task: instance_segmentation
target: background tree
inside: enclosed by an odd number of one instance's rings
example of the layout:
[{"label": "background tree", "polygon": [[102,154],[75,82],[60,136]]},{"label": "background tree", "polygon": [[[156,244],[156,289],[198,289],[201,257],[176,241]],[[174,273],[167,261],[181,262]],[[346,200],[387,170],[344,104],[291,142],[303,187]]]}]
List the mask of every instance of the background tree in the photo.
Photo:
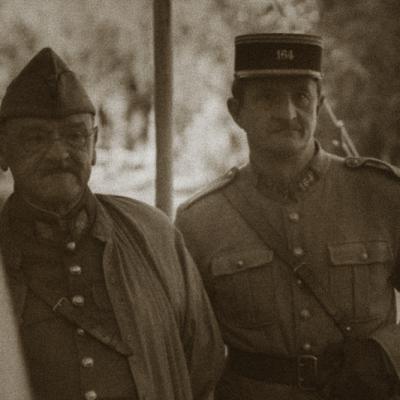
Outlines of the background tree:
[{"label": "background tree", "polygon": [[[400,38],[400,3],[396,0],[353,0],[251,0],[173,0],[174,89],[175,179],[178,201],[231,166],[246,160],[245,135],[235,126],[226,110],[226,101],[233,76],[234,36],[250,32],[315,32],[324,35],[325,55],[325,91],[339,118],[344,120],[361,153],[377,156],[400,163],[399,110],[399,60],[398,49]],[[41,47],[50,46],[66,60],[80,76],[96,104],[101,131],[99,167],[95,169],[92,184],[96,189],[130,195],[152,202],[154,171],[153,72],[152,2],[148,0],[69,0],[3,0],[0,4],[0,97],[11,79]],[[332,148],[331,141],[338,134],[325,114],[321,112],[319,136],[326,146]]]}]

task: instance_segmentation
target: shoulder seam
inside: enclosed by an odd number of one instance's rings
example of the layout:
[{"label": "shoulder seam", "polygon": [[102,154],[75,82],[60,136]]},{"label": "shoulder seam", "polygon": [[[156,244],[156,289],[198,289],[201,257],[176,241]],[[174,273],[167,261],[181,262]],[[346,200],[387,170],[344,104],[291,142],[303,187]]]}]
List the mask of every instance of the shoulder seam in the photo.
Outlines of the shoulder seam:
[{"label": "shoulder seam", "polygon": [[400,169],[397,167],[382,160],[376,158],[368,157],[349,157],[345,159],[345,165],[349,168],[354,169],[362,167],[367,168],[371,168],[383,171],[389,172],[391,176],[395,177],[400,179]]},{"label": "shoulder seam", "polygon": [[200,190],[193,195],[188,199],[181,204],[178,208],[180,212],[186,210],[203,198],[223,188],[230,183],[236,178],[239,171],[239,167],[233,167],[226,173],[213,181],[204,188]]}]

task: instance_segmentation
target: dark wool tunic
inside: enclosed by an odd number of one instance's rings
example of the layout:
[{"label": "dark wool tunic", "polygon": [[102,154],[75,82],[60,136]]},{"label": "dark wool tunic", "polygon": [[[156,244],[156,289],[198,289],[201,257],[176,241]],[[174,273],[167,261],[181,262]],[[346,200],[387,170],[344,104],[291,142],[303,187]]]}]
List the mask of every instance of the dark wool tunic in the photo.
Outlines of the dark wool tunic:
[{"label": "dark wool tunic", "polygon": [[[96,209],[93,197],[87,194],[82,202],[64,219],[60,220],[57,216],[34,209],[18,198],[13,202],[10,211],[12,226],[11,231],[20,232],[24,239],[21,243],[22,267],[24,278],[28,284],[34,280],[38,281],[57,298],[66,297],[75,300],[76,306],[107,329],[113,335],[121,337],[105,285],[104,276],[101,268],[104,244],[90,235],[90,229],[94,219]],[[29,288],[22,316],[22,338],[33,389],[38,400],[68,400],[94,397],[116,399],[136,399],[134,381],[129,369],[127,358],[101,343],[83,330],[52,311],[51,307]],[[74,251],[67,249],[65,244],[73,241],[77,244]]]},{"label": "dark wool tunic", "polygon": [[[49,224],[34,224],[32,229],[15,222],[24,215],[15,195],[9,199],[2,212],[0,220],[0,243],[18,316],[21,320],[22,332],[34,385],[40,400],[114,399],[171,400],[209,399],[221,372],[224,356],[222,341],[199,275],[178,233],[163,214],[144,204],[121,197],[93,195],[89,193],[89,200],[94,205],[85,210],[87,221],[78,212],[74,219],[78,226],[70,226],[64,221],[58,221],[60,229],[52,230],[48,240]],[[29,288],[29,279],[40,279],[46,289],[57,291],[70,300],[75,307],[89,312],[132,349],[132,354],[125,358],[54,314]],[[52,240],[56,235],[63,245],[54,244]]]}]

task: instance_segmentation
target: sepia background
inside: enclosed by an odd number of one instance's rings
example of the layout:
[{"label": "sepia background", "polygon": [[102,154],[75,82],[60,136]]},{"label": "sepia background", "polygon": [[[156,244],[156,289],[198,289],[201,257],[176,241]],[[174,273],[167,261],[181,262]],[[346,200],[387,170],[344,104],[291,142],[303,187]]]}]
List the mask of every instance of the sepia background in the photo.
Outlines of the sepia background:
[{"label": "sepia background", "polygon": [[[400,2],[395,0],[239,0],[172,0],[174,96],[174,206],[201,186],[233,166],[246,160],[246,146],[243,134],[231,121],[225,105],[230,89],[233,73],[234,36],[250,32],[300,32],[321,34],[324,38],[324,91],[338,119],[343,120],[359,152],[400,164],[400,23]],[[155,148],[154,141],[153,77],[153,2],[148,0],[2,0],[0,4],[0,97],[4,94],[7,84],[38,50],[46,46],[52,47],[82,79],[98,110],[97,120],[100,130],[98,162],[91,179],[91,187],[96,191],[129,195],[154,205]],[[318,137],[331,152],[339,150],[333,145],[340,134],[324,110],[320,116]],[[0,175],[0,190],[3,197],[13,188],[7,172]]]}]

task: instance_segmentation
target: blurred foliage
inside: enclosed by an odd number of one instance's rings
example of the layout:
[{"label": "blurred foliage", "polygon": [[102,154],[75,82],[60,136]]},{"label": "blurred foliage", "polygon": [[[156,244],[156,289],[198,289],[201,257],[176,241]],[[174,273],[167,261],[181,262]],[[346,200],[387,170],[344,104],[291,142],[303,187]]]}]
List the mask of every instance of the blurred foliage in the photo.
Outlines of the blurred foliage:
[{"label": "blurred foliage", "polygon": [[[370,154],[396,162],[400,146],[399,118],[400,92],[399,56],[400,27],[399,23],[400,2],[396,0],[266,0],[171,0],[173,13],[174,75],[174,118],[176,171],[178,180],[185,176],[195,186],[219,174],[232,165],[246,159],[245,137],[232,122],[225,105],[233,75],[234,39],[236,35],[251,32],[315,32],[325,37],[324,90],[338,115],[345,123],[362,154]],[[100,147],[113,153],[117,149],[144,151],[154,146],[153,99],[153,64],[152,1],[148,0],[3,0],[0,4],[0,95],[4,92],[8,83],[33,55],[44,46],[51,46],[79,74],[98,109],[98,119],[101,129]],[[328,147],[337,133],[326,115],[321,115],[319,134]],[[109,162],[107,168],[123,164]]]},{"label": "blurred foliage", "polygon": [[326,75],[326,90],[334,104],[337,112],[345,122],[362,154],[375,156],[400,165],[400,55],[397,50],[400,45],[400,2],[396,0],[354,0],[350,2],[343,0],[320,0],[321,16],[319,27],[325,37],[326,51],[325,67]]}]

